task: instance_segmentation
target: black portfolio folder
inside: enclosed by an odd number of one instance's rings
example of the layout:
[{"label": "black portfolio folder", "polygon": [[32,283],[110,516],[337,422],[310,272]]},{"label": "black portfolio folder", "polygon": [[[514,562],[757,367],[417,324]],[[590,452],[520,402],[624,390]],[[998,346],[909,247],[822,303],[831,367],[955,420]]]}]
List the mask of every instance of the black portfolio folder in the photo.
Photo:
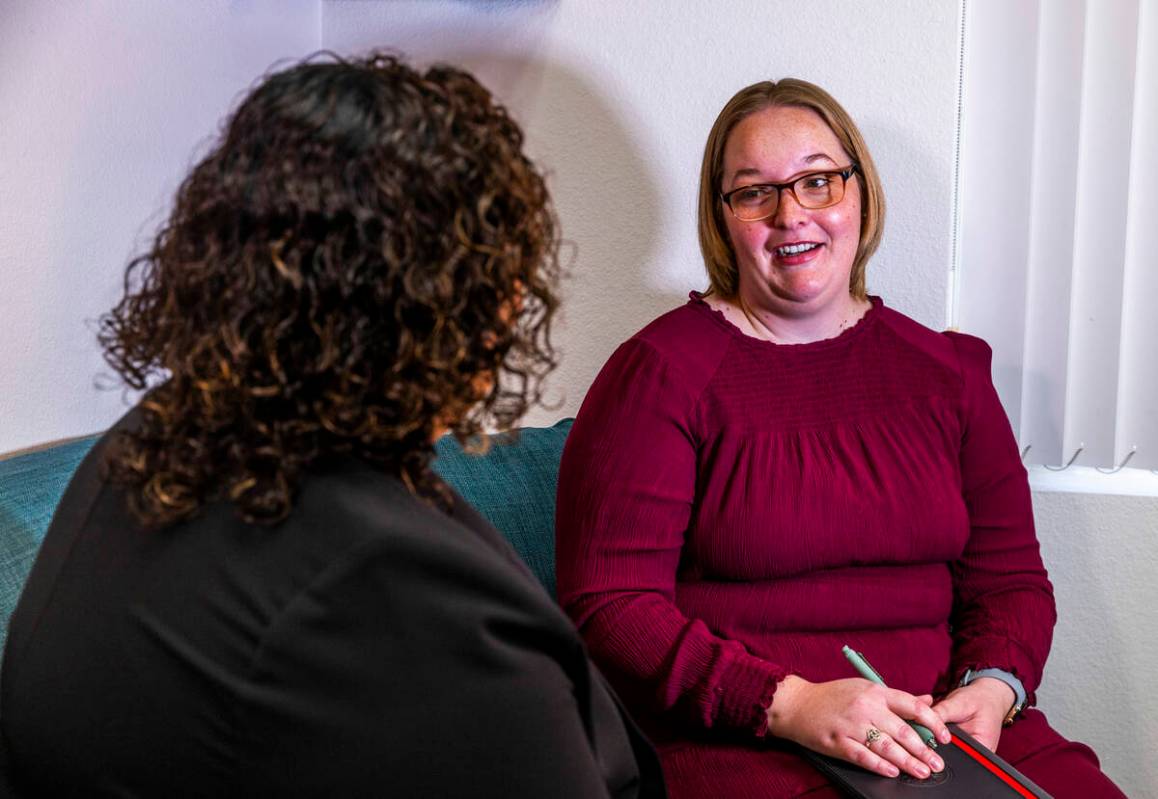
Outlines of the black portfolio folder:
[{"label": "black portfolio folder", "polygon": [[1048,794],[1007,763],[952,723],[949,728],[953,736],[953,743],[938,745],[937,752],[945,763],[945,769],[925,780],[919,780],[904,774],[897,778],[888,778],[867,771],[847,762],[806,750],[805,755],[830,781],[849,796],[873,799],[999,799],[1051,799]]}]

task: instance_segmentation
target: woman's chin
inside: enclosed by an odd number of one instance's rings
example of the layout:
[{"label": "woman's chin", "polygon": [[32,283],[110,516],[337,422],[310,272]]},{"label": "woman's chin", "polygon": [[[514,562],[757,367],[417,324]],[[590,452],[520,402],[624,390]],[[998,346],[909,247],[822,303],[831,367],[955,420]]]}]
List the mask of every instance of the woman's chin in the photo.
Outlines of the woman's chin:
[{"label": "woman's chin", "polygon": [[770,286],[771,292],[778,300],[790,307],[812,311],[818,311],[834,305],[841,300],[840,293],[832,291],[831,286],[826,283],[807,281],[776,282]]}]

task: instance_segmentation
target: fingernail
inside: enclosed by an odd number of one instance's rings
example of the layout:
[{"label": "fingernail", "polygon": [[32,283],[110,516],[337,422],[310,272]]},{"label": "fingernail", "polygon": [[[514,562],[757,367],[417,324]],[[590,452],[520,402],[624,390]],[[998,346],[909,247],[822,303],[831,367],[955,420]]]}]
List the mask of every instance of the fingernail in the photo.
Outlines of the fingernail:
[{"label": "fingernail", "polygon": [[950,731],[946,730],[942,732],[940,738],[942,743],[951,743],[952,737]]},{"label": "fingernail", "polygon": [[943,761],[939,757],[934,757],[930,762],[931,767],[935,771],[942,771],[944,767]]},{"label": "fingernail", "polygon": [[889,764],[886,768],[889,777],[895,777],[899,776],[899,769]]},{"label": "fingernail", "polygon": [[923,764],[919,764],[916,769],[919,776],[923,779],[928,778],[931,772],[928,767],[924,766]]}]

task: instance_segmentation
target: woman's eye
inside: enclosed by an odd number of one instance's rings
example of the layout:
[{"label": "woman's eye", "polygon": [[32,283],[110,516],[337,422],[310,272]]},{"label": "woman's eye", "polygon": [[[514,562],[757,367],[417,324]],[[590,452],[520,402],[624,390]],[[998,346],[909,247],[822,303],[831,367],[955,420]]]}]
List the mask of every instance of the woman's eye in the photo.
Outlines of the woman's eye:
[{"label": "woman's eye", "polygon": [[821,189],[827,187],[831,181],[831,177],[827,175],[816,175],[808,177],[803,180],[803,187],[806,189]]},{"label": "woman's eye", "polygon": [[770,191],[767,187],[759,186],[752,186],[740,190],[734,195],[735,199],[743,203],[758,202],[768,197]]}]

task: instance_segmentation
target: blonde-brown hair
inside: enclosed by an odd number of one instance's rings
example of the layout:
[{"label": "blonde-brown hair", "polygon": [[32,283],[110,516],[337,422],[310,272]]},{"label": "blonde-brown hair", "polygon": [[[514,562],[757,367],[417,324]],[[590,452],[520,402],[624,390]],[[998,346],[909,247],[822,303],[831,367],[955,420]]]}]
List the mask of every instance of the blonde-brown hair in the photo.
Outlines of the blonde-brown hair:
[{"label": "blonde-brown hair", "polygon": [[738,270],[723,218],[723,203],[720,197],[724,151],[730,134],[739,122],[754,113],[772,107],[793,106],[811,109],[823,119],[858,167],[862,212],[860,237],[850,276],[850,292],[857,300],[866,298],[865,271],[867,262],[879,245],[885,216],[885,200],[882,184],[864,139],[850,116],[832,96],[815,84],[795,78],[785,78],[775,82],[765,81],[751,85],[736,93],[721,110],[709,134],[705,147],[701,171],[698,205],[698,231],[700,244],[713,292],[723,297],[733,297],[738,289]]}]

